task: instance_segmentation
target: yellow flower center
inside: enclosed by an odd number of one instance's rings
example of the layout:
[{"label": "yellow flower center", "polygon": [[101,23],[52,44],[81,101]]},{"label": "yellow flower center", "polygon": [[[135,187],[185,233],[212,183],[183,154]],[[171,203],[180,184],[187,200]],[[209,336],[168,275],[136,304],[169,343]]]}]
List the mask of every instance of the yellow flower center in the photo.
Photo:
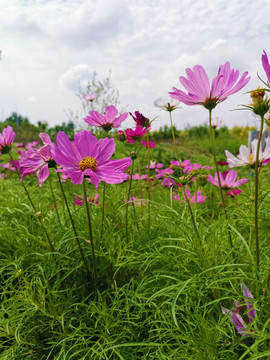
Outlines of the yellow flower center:
[{"label": "yellow flower center", "polygon": [[79,168],[83,171],[87,170],[85,169],[90,169],[94,171],[96,170],[97,166],[97,160],[96,162],[95,158],[90,157],[86,157],[82,159],[79,164]]},{"label": "yellow flower center", "polygon": [[252,163],[253,163],[253,154],[250,154],[249,157],[249,162]]}]

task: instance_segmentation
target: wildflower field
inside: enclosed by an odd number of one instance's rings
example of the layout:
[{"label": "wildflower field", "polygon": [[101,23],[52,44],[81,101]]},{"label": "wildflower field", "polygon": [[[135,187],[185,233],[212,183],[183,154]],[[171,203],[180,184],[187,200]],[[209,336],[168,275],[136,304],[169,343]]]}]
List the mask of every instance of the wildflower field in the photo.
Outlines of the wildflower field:
[{"label": "wildflower field", "polygon": [[[71,139],[61,130],[53,141],[47,133],[40,133],[38,141],[23,144],[16,142],[16,134],[11,126],[5,127],[0,135],[1,162],[0,181],[1,206],[0,219],[0,288],[0,359],[58,360],[73,359],[153,360],[270,359],[270,260],[269,233],[270,229],[269,184],[270,138],[263,139],[265,126],[268,125],[270,68],[266,52],[261,58],[267,78],[262,87],[255,90],[248,89],[249,74],[233,70],[228,62],[220,66],[218,74],[211,84],[203,68],[199,65],[185,71],[187,76],[179,79],[187,92],[174,88],[168,99],[157,99],[154,106],[168,112],[168,121],[171,125],[171,139],[157,141],[151,129],[151,120],[139,112],[119,114],[114,105],[107,105],[104,115],[92,109],[82,121],[88,124],[90,130],[80,130]],[[233,138],[227,134],[213,116],[217,105],[244,88],[251,94],[251,103],[244,107],[257,116],[260,127],[257,138],[247,148],[247,139]],[[205,137],[196,139],[180,137],[173,125],[173,115],[182,102],[187,105],[201,105],[201,111],[209,113],[209,126],[205,127]],[[116,131],[121,124],[123,129],[128,115],[134,120],[134,128]],[[93,104],[98,94],[87,93],[84,100]]]}]

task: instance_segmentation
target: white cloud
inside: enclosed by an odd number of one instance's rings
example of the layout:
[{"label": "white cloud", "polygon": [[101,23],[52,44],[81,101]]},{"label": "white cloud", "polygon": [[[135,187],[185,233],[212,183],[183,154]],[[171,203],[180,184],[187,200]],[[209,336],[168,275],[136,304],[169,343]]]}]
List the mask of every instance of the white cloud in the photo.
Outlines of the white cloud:
[{"label": "white cloud", "polygon": [[59,81],[59,85],[68,89],[74,92],[77,92],[80,87],[85,87],[90,80],[91,82],[91,80],[93,76],[93,70],[89,65],[85,64],[79,64],[75,66],[74,66],[67,70],[64,74],[60,76]]},{"label": "white cloud", "polygon": [[[0,94],[5,113],[14,110],[14,104],[31,119],[44,118],[50,123],[66,121],[63,109],[69,107],[75,110],[80,107],[76,94],[79,86],[90,80],[95,69],[101,79],[107,76],[109,69],[112,69],[113,86],[119,90],[122,107],[128,103],[130,111],[140,110],[150,117],[160,115],[155,125],[167,123],[167,116],[157,111],[152,104],[157,97],[165,97],[172,87],[182,88],[178,78],[185,75],[185,68],[200,64],[204,66],[211,80],[216,75],[219,66],[229,60],[233,69],[238,69],[242,73],[247,70],[252,76],[252,80],[247,87],[218,106],[213,115],[221,117],[226,124],[232,125],[236,123],[243,124],[254,119],[246,112],[229,112],[239,104],[248,102],[248,96],[242,93],[258,86],[257,70],[264,79],[260,58],[263,49],[270,54],[270,48],[265,47],[269,42],[269,32],[268,17],[264,15],[270,13],[270,3],[266,0],[249,0],[238,2],[231,0],[203,0],[199,1],[185,0],[58,0],[2,0],[0,8],[0,30],[2,37],[3,58],[0,62],[0,71],[2,82],[6,85],[0,88]],[[183,108],[175,118],[178,127],[184,127],[186,123],[197,124],[204,123],[207,113],[201,106]],[[35,108],[33,102],[26,107],[25,94],[35,94],[36,99],[42,99]]]}]

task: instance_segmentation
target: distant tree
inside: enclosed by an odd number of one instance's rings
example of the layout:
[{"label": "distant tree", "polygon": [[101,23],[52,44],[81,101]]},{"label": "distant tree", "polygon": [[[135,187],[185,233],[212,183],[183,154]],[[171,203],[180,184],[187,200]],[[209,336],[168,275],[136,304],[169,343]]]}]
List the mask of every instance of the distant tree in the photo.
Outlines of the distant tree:
[{"label": "distant tree", "polygon": [[[104,114],[106,106],[110,105],[114,105],[121,112],[123,112],[119,108],[120,103],[119,96],[119,91],[112,87],[111,78],[111,71],[110,69],[109,74],[106,78],[102,79],[98,79],[97,73],[93,72],[92,80],[87,83],[86,87],[82,88],[80,85],[79,90],[80,91],[76,94],[81,102],[81,111],[73,112],[71,109],[65,110],[68,120],[76,124],[76,127],[81,128],[85,127],[84,125],[83,118],[88,115],[91,110],[97,111]],[[97,98],[93,101],[86,101],[83,96],[89,93],[97,93]]]}]

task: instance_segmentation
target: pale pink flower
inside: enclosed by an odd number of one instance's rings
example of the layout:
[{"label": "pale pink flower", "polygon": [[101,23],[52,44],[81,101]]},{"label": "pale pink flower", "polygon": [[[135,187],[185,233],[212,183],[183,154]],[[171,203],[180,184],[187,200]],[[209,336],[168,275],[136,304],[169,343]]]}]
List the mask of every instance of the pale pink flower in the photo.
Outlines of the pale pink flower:
[{"label": "pale pink flower", "polygon": [[211,88],[210,85],[209,79],[203,67],[199,65],[194,66],[193,69],[187,68],[186,70],[187,78],[181,76],[179,80],[189,93],[186,93],[174,87],[174,91],[169,93],[171,97],[180,101],[188,105],[194,105],[199,104],[210,110],[216,107],[217,104],[227,99],[227,97],[241,90],[249,81],[251,77],[247,77],[248,72],[245,72],[237,82],[239,75],[239,71],[230,68],[230,63],[227,62],[219,67],[218,74],[212,81]]},{"label": "pale pink flower", "polygon": [[83,98],[84,100],[92,102],[92,101],[96,99],[98,95],[94,92],[92,93],[88,93],[83,96]]}]

